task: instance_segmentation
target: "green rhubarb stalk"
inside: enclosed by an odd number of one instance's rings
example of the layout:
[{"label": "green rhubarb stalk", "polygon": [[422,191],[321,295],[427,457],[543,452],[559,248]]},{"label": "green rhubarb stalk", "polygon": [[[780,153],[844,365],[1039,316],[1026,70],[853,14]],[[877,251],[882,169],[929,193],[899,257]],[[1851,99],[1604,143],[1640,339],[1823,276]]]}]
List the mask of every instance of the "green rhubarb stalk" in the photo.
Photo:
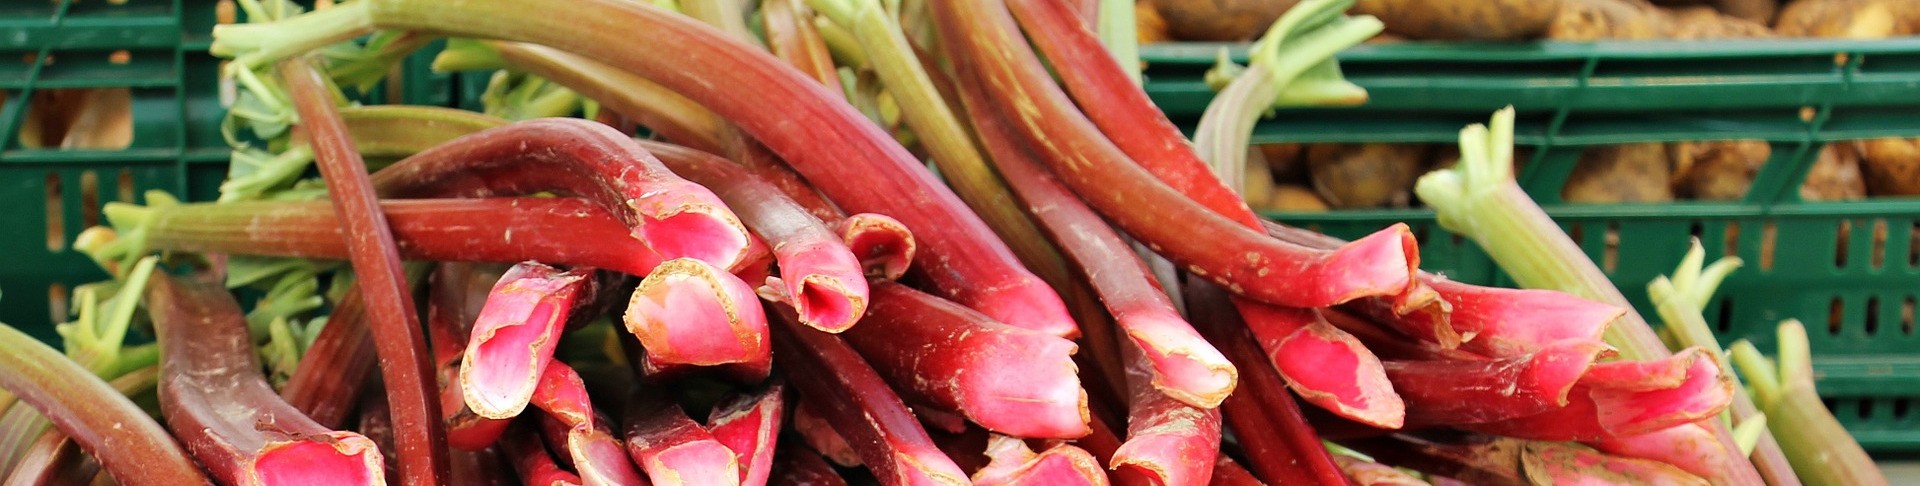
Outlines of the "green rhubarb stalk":
[{"label": "green rhubarb stalk", "polygon": [[1799,321],[1790,319],[1780,323],[1778,330],[1779,349],[1777,366],[1761,354],[1750,342],[1743,340],[1735,343],[1732,348],[1735,364],[1746,378],[1761,409],[1770,418],[1769,427],[1799,478],[1805,484],[1819,486],[1888,485],[1888,480],[1872,459],[1823,404],[1815,388],[1809,343],[1805,328]]},{"label": "green rhubarb stalk", "polygon": [[181,446],[143,410],[99,378],[44,344],[10,326],[0,324],[0,354],[0,387],[18,395],[23,402],[48,415],[59,430],[73,439],[119,483],[127,485],[176,485],[209,484],[208,480]]},{"label": "green rhubarb stalk", "polygon": [[[1699,347],[1715,350],[1722,349],[1701,313],[1723,279],[1743,263],[1738,257],[1727,257],[1703,266],[1705,252],[1696,238],[1672,277],[1658,277],[1649,284],[1649,295],[1669,334],[1673,337],[1677,348]],[[1768,434],[1767,417],[1758,407],[1735,373],[1730,359],[1718,360],[1724,375],[1734,380],[1734,395],[1730,407],[1722,416],[1723,424],[1733,427],[1736,443],[1770,485],[1798,484],[1792,467],[1775,437]]]},{"label": "green rhubarb stalk", "polygon": [[1138,36],[1135,15],[1134,0],[1100,0],[1097,9],[1096,23],[1097,31],[1102,43],[1126,71],[1132,81],[1137,85],[1143,82],[1140,70],[1142,64],[1139,55]]},{"label": "green rhubarb stalk", "polygon": [[1651,360],[1671,355],[1664,343],[1609,279],[1525,192],[1515,182],[1512,169],[1514,108],[1509,107],[1494,113],[1490,126],[1475,124],[1462,130],[1459,137],[1460,161],[1454,167],[1428,173],[1420,178],[1415,189],[1418,196],[1435,210],[1438,221],[1445,229],[1474,239],[1520,287],[1563,291],[1582,298],[1620,306],[1628,311],[1605,330],[1605,340],[1618,349],[1622,360]]}]

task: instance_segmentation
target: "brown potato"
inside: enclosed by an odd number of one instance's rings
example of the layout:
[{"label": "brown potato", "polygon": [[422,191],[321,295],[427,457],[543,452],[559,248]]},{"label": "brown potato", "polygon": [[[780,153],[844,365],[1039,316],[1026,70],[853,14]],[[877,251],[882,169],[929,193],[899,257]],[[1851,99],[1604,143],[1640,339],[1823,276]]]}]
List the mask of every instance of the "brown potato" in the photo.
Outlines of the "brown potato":
[{"label": "brown potato", "polygon": [[1669,11],[1667,24],[1668,30],[1667,37],[1678,39],[1714,39],[1772,37],[1776,34],[1764,24],[1723,14],[1711,8],[1703,7],[1694,7]]},{"label": "brown potato", "polygon": [[1353,10],[1357,14],[1371,14],[1383,21],[1388,32],[1416,39],[1522,40],[1536,38],[1544,32],[1561,8],[1562,0],[1359,0]]},{"label": "brown potato", "polygon": [[1677,197],[1705,200],[1738,200],[1746,195],[1755,177],[1771,156],[1771,146],[1760,140],[1741,140],[1737,141],[1685,142],[1669,144],[1668,151],[1673,162],[1672,191]]},{"label": "brown potato", "polygon": [[1175,39],[1193,41],[1234,41],[1251,40],[1263,34],[1280,15],[1297,3],[1297,0],[1150,0],[1167,23],[1168,29]]},{"label": "brown potato", "polygon": [[1834,143],[1826,146],[1820,154],[1818,159],[1810,169],[1800,190],[1802,199],[1809,201],[1839,201],[1860,199],[1866,196],[1866,187],[1861,172],[1858,154],[1852,144]]},{"label": "brown potato", "polygon": [[1907,196],[1920,195],[1920,140],[1908,138],[1889,138],[1861,141],[1856,144],[1860,154],[1861,167],[1868,194],[1875,196]]},{"label": "brown potato", "polygon": [[1265,144],[1257,146],[1262,156],[1276,180],[1286,182],[1290,181],[1305,184],[1308,177],[1305,164],[1301,160],[1305,147],[1301,144],[1287,143],[1289,144]]},{"label": "brown potato", "polygon": [[1150,0],[1135,0],[1135,19],[1137,40],[1141,45],[1172,41],[1173,39],[1167,22]]},{"label": "brown potato", "polygon": [[1911,8],[1911,3],[1905,1],[1895,2],[1883,0],[1799,0],[1787,5],[1780,13],[1774,27],[1780,34],[1788,36],[1865,39],[1874,39],[1890,37],[1910,32],[1896,13],[1896,7]]},{"label": "brown potato", "polygon": [[1322,212],[1330,210],[1331,206],[1311,189],[1299,185],[1286,184],[1275,186],[1269,198],[1261,208],[1265,210],[1299,212]]},{"label": "brown potato", "polygon": [[1625,39],[1632,40],[1661,38],[1671,30],[1669,26],[1670,20],[1664,12],[1650,4],[1635,0],[1569,0],[1551,22],[1545,37],[1556,40],[1585,41],[1608,39]]},{"label": "brown potato", "polygon": [[1308,146],[1306,160],[1313,187],[1334,208],[1407,207],[1412,200],[1411,189],[1425,167],[1429,146],[1420,144],[1318,144]]},{"label": "brown potato", "polygon": [[1639,143],[1594,147],[1584,150],[1566,184],[1562,196],[1566,202],[1585,203],[1663,202],[1673,200],[1673,195],[1669,183],[1670,165],[1669,156],[1662,143]]}]

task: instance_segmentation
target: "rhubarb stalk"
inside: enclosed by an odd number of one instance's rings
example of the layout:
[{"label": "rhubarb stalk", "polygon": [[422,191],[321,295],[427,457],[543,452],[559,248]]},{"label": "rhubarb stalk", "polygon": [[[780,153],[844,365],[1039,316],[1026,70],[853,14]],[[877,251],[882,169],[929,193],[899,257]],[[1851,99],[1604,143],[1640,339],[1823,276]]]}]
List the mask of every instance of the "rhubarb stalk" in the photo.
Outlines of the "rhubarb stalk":
[{"label": "rhubarb stalk", "polygon": [[[81,451],[80,444],[59,430],[48,428],[26,448],[16,462],[12,464],[2,484],[12,485],[79,484],[92,481],[101,469],[101,464]],[[131,371],[112,380],[109,385],[122,396],[133,397],[153,392],[159,380],[159,368],[155,366]]]},{"label": "rhubarb stalk", "polygon": [[1034,486],[1053,485],[1108,485],[1108,477],[1098,462],[1087,451],[1071,445],[1057,445],[1037,454],[1020,439],[996,434],[989,439],[986,454],[993,459],[989,464],[972,475],[972,483],[977,486],[1001,485],[1008,486],[1030,485]]},{"label": "rhubarb stalk", "polygon": [[437,381],[440,388],[439,398],[450,446],[463,450],[481,450],[496,442],[509,426],[511,421],[480,416],[468,406],[462,380],[459,375],[466,345],[471,339],[471,329],[484,302],[484,297],[490,288],[487,283],[492,272],[484,270],[478,265],[442,261],[429,276],[427,322],[428,332],[432,339]]},{"label": "rhubarb stalk", "polygon": [[1408,423],[1443,425],[1489,422],[1543,413],[1568,404],[1568,396],[1577,381],[1607,347],[1599,342],[1583,341],[1564,341],[1529,354],[1484,361],[1389,361],[1384,363],[1389,377],[1393,380],[1396,392],[1408,402]]},{"label": "rhubarb stalk", "polygon": [[772,473],[768,484],[779,486],[845,486],[849,484],[816,452],[802,446],[782,444],[776,452]]},{"label": "rhubarb stalk", "polygon": [[645,366],[651,370],[681,364],[708,366],[739,363],[765,375],[771,359],[771,348],[767,340],[767,324],[761,304],[753,289],[733,275],[699,260],[682,258],[664,262],[645,278],[633,294],[623,319],[627,330],[635,336],[646,350]]},{"label": "rhubarb stalk", "polygon": [[262,374],[239,305],[225,289],[202,282],[156,274],[148,298],[163,351],[163,371],[159,386],[162,409],[169,425],[199,461],[220,481],[227,484],[277,484],[323,477],[342,484],[386,484],[382,456],[375,443],[356,433],[330,430],[312,421],[274,394]]},{"label": "rhubarb stalk", "polygon": [[[936,447],[906,406],[875,370],[838,336],[817,331],[799,324],[796,317],[782,312],[774,331],[774,342],[793,387],[821,407],[819,411],[836,432],[847,437],[861,459],[883,483],[902,485],[929,484],[968,485],[967,475]],[[859,325],[858,329],[877,327]]]},{"label": "rhubarb stalk", "polygon": [[527,427],[525,423],[519,423],[509,428],[500,443],[502,451],[513,464],[522,484],[533,486],[559,486],[580,485],[584,483],[579,476],[561,468],[531,428]]},{"label": "rhubarb stalk", "polygon": [[466,406],[484,418],[505,419],[518,415],[526,406],[549,363],[574,304],[591,273],[590,269],[578,268],[566,272],[535,262],[525,262],[511,267],[494,285],[478,313],[465,347],[458,378]]},{"label": "rhubarb stalk", "polygon": [[1740,370],[1748,379],[1761,410],[1766,413],[1769,428],[1775,436],[1800,479],[1808,484],[1831,485],[1885,485],[1888,480],[1873,461],[1822,403],[1816,391],[1807,334],[1804,326],[1795,319],[1780,323],[1777,334],[1780,345],[1777,364],[1761,355],[1749,341],[1737,341],[1731,348]]},{"label": "rhubarb stalk", "polygon": [[687,416],[664,390],[643,389],[630,396],[624,414],[624,434],[626,450],[654,484],[665,486],[692,485],[739,485],[741,480],[741,465],[734,451],[716,439],[711,433]]},{"label": "rhubarb stalk", "polygon": [[358,285],[350,285],[347,291],[335,304],[326,324],[302,357],[301,362],[280,392],[282,399],[323,427],[336,428],[344,424],[362,389],[368,382],[377,360],[366,313],[365,302]]},{"label": "rhubarb stalk", "polygon": [[310,141],[336,213],[342,218],[349,254],[358,284],[363,287],[383,378],[393,410],[396,433],[396,454],[401,476],[408,484],[442,484],[450,468],[437,404],[433,399],[432,366],[425,336],[419,326],[393,237],[359,155],[335,109],[333,91],[326,88],[326,78],[303,57],[284,61],[279,68]]},{"label": "rhubarb stalk", "polygon": [[1180,485],[1204,484],[1211,475],[1212,459],[1219,454],[1222,420],[1220,410],[1199,408],[1173,399],[1151,385],[1151,365],[1142,349],[1122,342],[1122,353],[1127,356],[1129,365],[1127,371],[1129,393],[1127,438],[1112,455],[1109,466],[1115,469],[1131,469],[1133,473],[1150,479],[1153,484]]},{"label": "rhubarb stalk", "polygon": [[767,483],[776,455],[775,448],[785,412],[785,386],[777,382],[755,393],[732,394],[722,399],[713,409],[708,419],[707,428],[714,438],[737,455],[740,474],[739,485],[760,486]]}]

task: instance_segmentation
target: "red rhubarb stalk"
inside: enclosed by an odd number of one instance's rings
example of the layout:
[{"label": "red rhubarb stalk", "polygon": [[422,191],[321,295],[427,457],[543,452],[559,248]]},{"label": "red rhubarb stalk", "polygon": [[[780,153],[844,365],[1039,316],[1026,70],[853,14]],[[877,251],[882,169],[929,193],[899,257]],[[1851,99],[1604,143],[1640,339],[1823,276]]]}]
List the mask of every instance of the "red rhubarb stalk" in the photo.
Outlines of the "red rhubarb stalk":
[{"label": "red rhubarb stalk", "polygon": [[986,453],[993,461],[972,475],[972,483],[977,486],[995,486],[1096,485],[1108,485],[1107,474],[1087,451],[1071,445],[1058,445],[1038,454],[1034,453],[1021,439],[995,434],[989,440]]},{"label": "red rhubarb stalk", "polygon": [[1233,389],[1238,376],[1234,367],[1181,317],[1144,263],[1132,254],[1132,248],[1093,211],[1035,161],[1004,124],[988,112],[978,89],[964,89],[966,106],[973,115],[980,138],[991,154],[993,162],[1036,220],[1058,246],[1078,266],[1132,344],[1138,347],[1152,366],[1148,368],[1153,388],[1191,406],[1203,408],[1216,407]]},{"label": "red rhubarb stalk", "polygon": [[834,464],[844,467],[855,467],[863,465],[860,456],[851,446],[820,413],[813,411],[818,407],[809,405],[807,400],[799,400],[796,405],[793,417],[793,428],[810,448]]},{"label": "red rhubarb stalk", "polygon": [[908,399],[948,410],[955,410],[991,431],[1028,438],[1076,438],[1088,433],[1087,395],[1081,388],[1071,356],[1077,346],[1070,340],[997,323],[981,313],[893,282],[876,282],[873,287],[874,301],[863,324],[844,333],[847,343],[857,350]]},{"label": "red rhubarb stalk", "polygon": [[326,429],[294,409],[274,393],[262,374],[244,316],[236,300],[223,288],[206,283],[154,274],[148,300],[162,349],[162,374],[159,386],[160,406],[169,426],[213,477],[226,484],[291,484],[322,476],[339,484],[386,484],[382,455],[374,443],[360,434]]},{"label": "red rhubarb stalk", "polygon": [[1428,483],[1390,466],[1345,455],[1334,455],[1335,459],[1352,479],[1354,483],[1360,486],[1428,486]]},{"label": "red rhubarb stalk", "polygon": [[[968,485],[967,475],[937,448],[906,406],[875,370],[838,336],[817,331],[799,324],[795,316],[781,311],[774,334],[774,341],[791,383],[811,404],[820,406],[819,412],[839,435],[846,437],[863,462],[884,485]],[[861,326],[855,329],[879,327]]]},{"label": "red rhubarb stalk", "polygon": [[733,275],[700,260],[683,258],[664,262],[644,279],[634,293],[624,315],[625,328],[637,337],[646,351],[645,363],[649,370],[680,364],[710,366],[739,363],[763,373],[770,364],[771,349],[767,341],[767,323],[760,302],[753,289]]},{"label": "red rhubarb stalk", "polygon": [[1274,484],[1346,485],[1347,481],[1287,390],[1285,381],[1269,363],[1255,339],[1233,310],[1227,293],[1201,279],[1191,277],[1182,285],[1191,323],[1241,370],[1240,388],[1221,405],[1223,419],[1249,457],[1248,467],[1257,473],[1262,480]]},{"label": "red rhubarb stalk", "polygon": [[1575,384],[1607,347],[1595,337],[1588,341],[1565,341],[1547,346],[1534,353],[1486,361],[1386,361],[1384,365],[1397,393],[1407,401],[1408,423],[1445,425],[1489,422],[1543,413],[1568,404],[1568,396]]},{"label": "red rhubarb stalk", "polygon": [[1455,282],[1437,276],[1422,280],[1454,307],[1450,317],[1453,327],[1466,338],[1461,347],[1466,350],[1496,357],[1509,356],[1538,350],[1556,341],[1568,340],[1597,341],[1608,325],[1626,312],[1625,308],[1584,299],[1559,291],[1510,289],[1477,286]]},{"label": "red rhubarb stalk", "polygon": [[[990,229],[887,133],[817,83],[763,51],[691,19],[646,3],[611,0],[449,4],[422,0],[383,0],[351,3],[278,22],[220,26],[212,52],[237,58],[241,65],[256,65],[376,29],[425,30],[451,35],[533,42],[576,53],[649,78],[713,110],[771,149],[844,210],[890,214],[915,230],[926,246],[916,262],[938,292],[1004,322],[1061,336],[1073,334],[1073,323],[1058,296],[1023,267]],[[618,32],[648,31],[649,35],[637,40]]]},{"label": "red rhubarb stalk", "polygon": [[1383,365],[1352,336],[1333,327],[1315,309],[1300,309],[1261,305],[1241,305],[1239,310],[1271,362],[1288,380],[1289,386],[1304,399],[1342,416],[1378,427],[1392,429],[1403,426],[1406,410],[1405,404],[1388,383]]},{"label": "red rhubarb stalk", "polygon": [[1667,358],[1689,361],[1687,378],[1680,386],[1667,389],[1648,390],[1641,386],[1632,386],[1625,389],[1579,384],[1570,392],[1567,406],[1540,414],[1508,420],[1467,426],[1471,430],[1534,440],[1564,440],[1595,441],[1642,434],[1712,417],[1726,408],[1731,400],[1732,384],[1721,372],[1713,357],[1696,347]]},{"label": "red rhubarb stalk", "polygon": [[539,378],[539,382],[529,402],[548,415],[568,426],[576,428],[594,425],[595,413],[583,379],[571,366],[557,360],[550,363]]},{"label": "red rhubarb stalk", "polygon": [[560,444],[556,449],[565,451],[566,463],[574,469],[586,484],[645,485],[649,484],[629,458],[621,442],[609,428],[608,420],[598,417],[588,423],[570,427],[551,415],[540,414],[541,429],[550,444]]},{"label": "red rhubarb stalk", "polygon": [[32,407],[48,418],[56,429],[77,441],[84,452],[97,460],[114,480],[125,485],[176,485],[209,484],[206,476],[168,432],[125,396],[51,347],[10,326],[0,324],[0,347],[9,351],[0,354],[0,388],[15,395],[21,404]]},{"label": "red rhubarb stalk", "polygon": [[739,485],[741,480],[741,466],[735,452],[686,415],[664,390],[643,389],[629,398],[624,415],[624,439],[627,452],[655,485]]},{"label": "red rhubarb stalk", "polygon": [[1233,460],[1230,456],[1222,454],[1217,457],[1212,470],[1211,478],[1207,484],[1218,486],[1265,486],[1265,483],[1256,478],[1253,474]]},{"label": "red rhubarb stalk", "polygon": [[847,217],[836,226],[843,241],[862,263],[869,277],[897,280],[905,274],[917,254],[917,245],[912,234],[904,224],[886,215],[870,213],[859,213]]},{"label": "red rhubarb stalk", "polygon": [[739,485],[758,486],[766,484],[773,465],[777,441],[785,411],[785,385],[775,383],[760,391],[749,394],[733,394],[723,399],[714,408],[708,420],[707,428],[714,438],[732,451],[738,458],[740,473]]},{"label": "red rhubarb stalk", "polygon": [[674,175],[635,140],[603,124],[579,119],[549,118],[520,122],[467,135],[419,153],[378,172],[372,179],[383,196],[397,198],[445,196],[449,190],[464,196],[520,195],[551,191],[591,199],[634,230],[632,235],[663,256],[695,258],[730,267],[740,261],[749,242],[746,230],[722,201],[707,189]]},{"label": "red rhubarb stalk", "polygon": [[509,428],[500,443],[502,451],[512,463],[522,484],[533,486],[574,486],[585,484],[579,476],[560,467],[532,429],[521,423]]},{"label": "red rhubarb stalk", "polygon": [[675,173],[711,189],[736,212],[747,226],[771,245],[778,263],[785,300],[795,308],[804,323],[829,332],[841,332],[852,326],[866,310],[868,293],[862,265],[838,236],[781,191],[738,166],[717,156],[679,146],[643,141],[642,146],[657,155]]},{"label": "red rhubarb stalk", "polygon": [[768,484],[779,486],[847,486],[846,481],[815,451],[802,446],[783,443],[776,451],[773,469]]},{"label": "red rhubarb stalk", "polygon": [[335,211],[340,218],[357,284],[363,288],[383,380],[391,406],[396,432],[396,458],[401,478],[408,484],[442,484],[450,468],[438,403],[433,398],[434,387],[430,352],[406,283],[394,237],[377,201],[374,186],[365,172],[365,165],[336,110],[334,92],[328,88],[324,76],[303,57],[284,61],[279,69],[313,150]]},{"label": "red rhubarb stalk", "polygon": [[565,272],[536,262],[527,262],[514,265],[495,283],[478,313],[465,347],[458,378],[467,407],[485,418],[505,419],[518,415],[526,406],[550,361],[573,306],[592,270],[580,268]]},{"label": "red rhubarb stalk", "polygon": [[465,344],[469,342],[471,328],[489,290],[484,272],[472,264],[441,262],[429,276],[427,327],[433,343],[437,382],[440,387],[439,399],[450,446],[462,450],[481,450],[496,442],[509,426],[511,421],[484,417],[468,407],[459,373],[464,355]]},{"label": "red rhubarb stalk", "polygon": [[323,427],[338,428],[344,424],[363,388],[369,380],[377,361],[363,298],[358,285],[350,285],[329,316],[325,325],[301,359],[300,364],[280,391],[281,396],[292,406]]},{"label": "red rhubarb stalk", "polygon": [[813,23],[813,12],[800,0],[771,0],[763,3],[761,12],[769,50],[775,55],[811,77],[824,87],[835,92],[844,92],[838,74],[825,41]]},{"label": "red rhubarb stalk", "polygon": [[[0,483],[11,486],[73,484],[81,484],[91,482],[101,469],[100,463],[83,452],[80,444],[58,429],[48,428],[28,446],[11,466],[11,470]],[[157,387],[160,371],[157,365],[130,371],[108,383],[121,396],[136,396],[151,392]],[[20,409],[31,409],[28,405]]]},{"label": "red rhubarb stalk", "polygon": [[[1678,469],[1703,478],[1711,478],[1730,483],[1729,477],[1742,469],[1752,469],[1745,465],[1746,458],[1733,456],[1728,452],[1735,449],[1722,444],[1712,431],[1697,423],[1689,423],[1648,433],[1599,441],[1591,444],[1596,448],[1609,454],[1629,458],[1641,458],[1644,462]],[[1740,480],[1757,480],[1756,476]],[[1695,479],[1702,485],[1707,481]],[[1760,484],[1755,481],[1744,484]]]},{"label": "red rhubarb stalk", "polygon": [[[1320,251],[1278,241],[1192,201],[1135,164],[1085,118],[1052,81],[1019,33],[1003,2],[975,4],[933,3],[943,42],[958,67],[977,72],[979,81],[961,87],[994,92],[998,112],[1022,114],[1009,120],[1071,188],[1096,209],[1157,252],[1238,294],[1269,302],[1306,307],[1323,307],[1362,297],[1400,293],[1411,285],[1410,238],[1403,227],[1390,228],[1335,252]],[[1196,234],[1208,234],[1209,238],[1192,238]]]},{"label": "red rhubarb stalk", "polygon": [[511,68],[529,73],[561,85],[601,104],[606,108],[635,121],[675,143],[713,152],[724,149],[722,141],[731,130],[718,117],[695,102],[652,81],[576,54],[540,45],[517,42],[482,41],[487,48],[494,49]]},{"label": "red rhubarb stalk", "polygon": [[1109,466],[1115,469],[1125,469],[1150,479],[1152,484],[1175,485],[1204,485],[1211,475],[1212,459],[1219,454],[1222,425],[1220,410],[1198,408],[1171,398],[1151,385],[1151,366],[1141,349],[1122,342],[1123,355],[1128,359],[1127,377],[1130,394],[1127,440],[1112,455]]},{"label": "red rhubarb stalk", "polygon": [[[1525,445],[1521,455],[1522,466],[1528,479],[1536,484],[1592,485],[1615,484],[1651,484],[1676,486],[1709,485],[1708,481],[1672,465],[1654,460],[1635,459],[1611,456],[1576,445],[1548,442],[1530,442]],[[1712,441],[1712,431],[1698,429],[1708,440]],[[1667,443],[1665,447],[1674,447],[1676,443]]]}]

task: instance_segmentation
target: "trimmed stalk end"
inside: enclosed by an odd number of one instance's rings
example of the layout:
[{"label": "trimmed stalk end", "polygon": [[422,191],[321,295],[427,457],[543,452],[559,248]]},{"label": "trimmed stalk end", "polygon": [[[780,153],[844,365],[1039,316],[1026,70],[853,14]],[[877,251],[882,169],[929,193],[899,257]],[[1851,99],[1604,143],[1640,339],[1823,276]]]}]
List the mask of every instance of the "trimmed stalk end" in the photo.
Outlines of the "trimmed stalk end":
[{"label": "trimmed stalk end", "polygon": [[1128,336],[1151,364],[1153,386],[1170,397],[1191,406],[1207,409],[1217,407],[1237,387],[1238,371],[1224,355],[1193,330],[1190,325],[1174,316],[1168,316],[1157,323],[1150,324],[1139,322],[1151,319],[1133,318],[1134,322],[1122,327],[1129,329]]},{"label": "trimmed stalk end", "polygon": [[844,242],[860,261],[870,277],[896,280],[905,274],[916,255],[916,244],[911,232],[904,224],[888,216],[870,213],[859,213],[850,216],[840,224],[839,232]]},{"label": "trimmed stalk end", "polygon": [[258,484],[299,484],[309,482],[316,478],[323,478],[334,484],[386,485],[386,478],[382,455],[374,442],[361,435],[349,432],[331,432],[319,438],[271,442],[265,445],[253,463],[250,478]]},{"label": "trimmed stalk end", "polygon": [[635,235],[656,252],[668,258],[694,258],[722,267],[732,267],[746,260],[751,238],[747,230],[734,213],[717,197],[703,187],[688,182],[684,187],[689,189],[664,197],[631,200],[627,203],[637,214],[642,222]]},{"label": "trimmed stalk end", "polygon": [[734,276],[701,260],[689,258],[678,258],[663,263],[644,279],[634,293],[625,314],[624,320],[627,330],[635,335],[647,351],[647,360],[654,365],[688,364],[706,366],[734,363],[765,362],[771,359],[765,316],[754,290]]},{"label": "trimmed stalk end", "polygon": [[[957,387],[960,391],[960,409],[971,419],[982,426],[999,433],[1030,438],[1077,438],[1090,434],[1088,397],[1081,385],[1071,357],[1077,347],[1071,340],[1023,331],[996,334],[993,341],[980,343],[980,349],[989,351],[973,354],[976,361],[963,370]],[[1009,355],[1027,357],[1023,360],[1006,360]]]},{"label": "trimmed stalk end", "polygon": [[1269,353],[1269,357],[1288,379],[1288,385],[1308,401],[1344,417],[1384,429],[1399,429],[1405,422],[1405,402],[1393,390],[1380,361],[1351,335],[1334,328],[1323,320],[1319,320],[1293,333]]}]

